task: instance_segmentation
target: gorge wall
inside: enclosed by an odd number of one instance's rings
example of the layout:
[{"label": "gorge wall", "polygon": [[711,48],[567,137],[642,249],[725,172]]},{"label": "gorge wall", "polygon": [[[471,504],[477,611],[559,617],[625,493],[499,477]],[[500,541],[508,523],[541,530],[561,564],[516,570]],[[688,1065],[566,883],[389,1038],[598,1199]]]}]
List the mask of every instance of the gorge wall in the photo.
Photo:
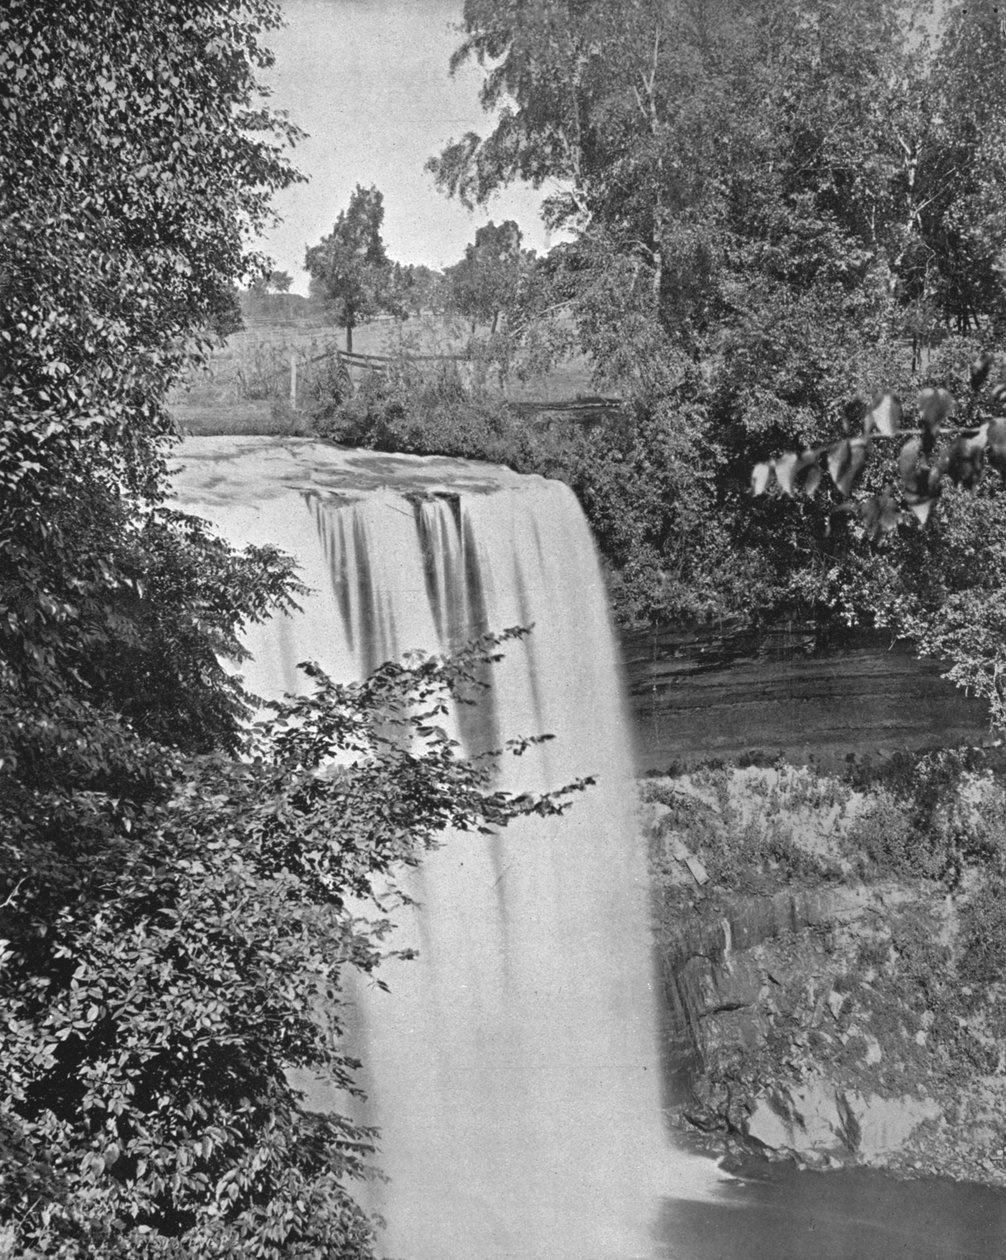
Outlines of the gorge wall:
[{"label": "gorge wall", "polygon": [[798,626],[739,632],[714,628],[689,631],[667,628],[622,634],[621,641],[640,772],[662,772],[673,766],[685,768],[710,759],[734,760],[749,753],[783,754],[789,762],[837,765],[851,753],[861,756],[988,740],[987,706],[963,693],[940,676],[943,668],[936,659],[918,659],[908,643],[891,644],[889,635],[859,633],[837,647],[818,650],[811,630]]},{"label": "gorge wall", "polygon": [[854,787],[813,767],[710,767],[643,781],[641,820],[649,842],[660,969],[668,1013],[666,1053],[679,1115],[693,1130],[711,1136],[731,1162],[757,1152],[818,1168],[881,1167],[909,1176],[929,1175],[1006,1186],[1006,1079],[1003,1048],[1006,1008],[1000,863],[1006,840],[1006,790],[989,765],[949,775],[939,756],[927,768],[924,786],[939,782],[941,806],[926,819],[913,804],[910,783]]}]

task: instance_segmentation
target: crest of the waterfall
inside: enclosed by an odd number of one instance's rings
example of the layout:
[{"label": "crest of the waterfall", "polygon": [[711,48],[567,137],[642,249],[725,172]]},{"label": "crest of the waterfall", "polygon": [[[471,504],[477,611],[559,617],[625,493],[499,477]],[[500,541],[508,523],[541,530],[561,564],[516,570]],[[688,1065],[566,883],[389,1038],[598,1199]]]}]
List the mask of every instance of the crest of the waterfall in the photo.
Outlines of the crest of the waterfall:
[{"label": "crest of the waterfall", "polygon": [[524,819],[496,838],[453,836],[410,878],[419,913],[402,924],[396,945],[417,948],[418,960],[391,964],[382,975],[391,992],[361,987],[358,1031],[372,1121],[382,1130],[379,1163],[391,1179],[375,1206],[388,1218],[387,1254],[407,1260],[623,1260],[650,1255],[659,1194],[674,1194],[675,1168],[664,1129],[645,871],[634,825],[630,736],[623,714],[616,655],[598,563],[580,508],[566,486],[473,465],[392,457],[395,476],[363,457],[319,446],[234,439],[187,442],[177,483],[181,505],[213,520],[232,541],[270,542],[294,554],[313,593],[298,613],[252,631],[248,683],[262,696],[298,687],[296,662],[315,659],[334,676],[349,680],[408,650],[444,651],[486,632],[533,625],[528,638],[508,643],[484,699],[456,715],[456,729],[470,754],[524,734],[556,737],[502,767],[504,787],[547,791],[589,774],[598,781],[564,817]]}]

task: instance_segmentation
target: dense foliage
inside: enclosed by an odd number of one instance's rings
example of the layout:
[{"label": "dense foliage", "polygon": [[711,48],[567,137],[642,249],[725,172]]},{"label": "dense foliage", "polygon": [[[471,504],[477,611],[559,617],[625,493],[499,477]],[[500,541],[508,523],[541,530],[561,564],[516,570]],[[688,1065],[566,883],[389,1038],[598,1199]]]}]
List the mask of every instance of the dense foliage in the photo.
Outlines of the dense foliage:
[{"label": "dense foliage", "polygon": [[[4,1211],[18,1255],[361,1256],[369,1254],[372,1228],[350,1194],[351,1179],[365,1175],[374,1135],[344,1115],[307,1113],[286,1072],[302,1068],[345,1089],[355,1093],[354,1066],[340,1043],[346,968],[372,970],[386,949],[387,914],[403,903],[392,876],[450,828],[473,830],[503,824],[517,813],[557,811],[558,797],[513,799],[494,790],[494,758],[466,764],[439,724],[451,694],[470,694],[497,644],[489,639],[451,659],[385,665],[363,684],[337,687],[315,669],[311,694],[278,707],[277,718],[258,727],[239,760],[217,751],[197,757],[139,738],[120,722],[120,738],[136,768],[133,782],[117,764],[113,795],[86,759],[76,781],[60,780],[26,784],[3,804],[6,901],[3,964],[5,1015]],[[361,907],[379,878],[380,910],[361,920]]]},{"label": "dense foliage", "polygon": [[[822,446],[787,452],[752,469],[752,490],[757,497],[771,490],[788,497],[814,497],[822,486],[830,486],[830,521],[842,513],[853,516],[867,541],[892,540],[905,525],[917,527],[908,536],[916,546],[886,552],[877,560],[883,574],[870,573],[867,580],[874,590],[874,619],[916,639],[921,650],[952,662],[948,677],[988,702],[994,725],[1006,728],[1006,683],[999,651],[1003,640],[1006,557],[1001,546],[983,547],[979,531],[991,527],[999,534],[1006,519],[1000,495],[1006,476],[1006,419],[997,414],[1006,398],[1006,381],[984,389],[995,359],[985,351],[970,365],[970,391],[964,406],[943,386],[921,390],[915,415],[890,391],[852,399],[846,413],[847,433]],[[935,506],[949,494],[953,505],[940,529],[924,532]],[[892,460],[877,457],[877,445],[896,450],[896,470],[888,467]]]},{"label": "dense foliage", "polygon": [[[474,59],[485,68],[483,104],[502,110],[489,136],[467,135],[430,163],[441,186],[468,201],[481,201],[514,177],[562,183],[548,204],[552,222],[574,236],[539,268],[543,290],[535,313],[550,312],[593,360],[599,381],[620,389],[647,418],[638,441],[646,446],[654,428],[691,455],[677,490],[702,504],[688,532],[696,580],[705,558],[703,540],[713,521],[726,519],[734,551],[750,553],[767,599],[792,599],[793,551],[826,554],[834,545],[806,541],[806,529],[769,508],[752,513],[740,503],[750,461],[797,440],[807,444],[833,430],[843,404],[860,386],[882,380],[897,385],[921,366],[922,352],[953,334],[997,328],[1003,299],[994,268],[1006,239],[994,189],[1000,185],[1004,95],[998,54],[1002,33],[993,6],[951,7],[940,39],[932,45],[906,5],[777,0],[742,5],[663,0],[499,5],[469,0],[457,64]],[[640,543],[655,547],[671,571],[680,534],[661,528],[667,506],[650,519]],[[528,354],[541,354],[541,318],[522,331]],[[653,609],[674,611],[674,600],[657,586],[649,591]],[[727,580],[723,600],[747,598]]]},{"label": "dense foliage", "polygon": [[160,0],[143,7],[12,3],[0,18],[0,88],[5,122],[0,150],[0,220],[6,245],[0,277],[0,336],[4,344],[2,391],[5,425],[0,461],[5,488],[63,463],[57,448],[75,449],[88,440],[95,461],[142,480],[149,465],[150,448],[166,425],[159,406],[164,386],[187,360],[196,331],[228,324],[234,314],[233,283],[246,266],[244,236],[267,221],[269,193],[296,178],[280,150],[296,133],[289,125],[262,112],[253,77],[266,56],[258,43],[259,31],[277,18],[269,3],[211,4],[190,15],[185,6]]},{"label": "dense foliage", "polygon": [[[981,485],[976,501],[949,493],[925,531],[906,525],[879,541],[867,520],[832,515],[836,500],[750,500],[749,468],[786,450],[814,449],[854,432],[844,408],[857,393],[881,387],[904,396],[923,387],[966,390],[969,364],[1002,327],[1006,108],[1002,19],[992,3],[944,5],[939,22],[925,4],[784,0],[712,3],[707,0],[467,1],[455,66],[475,62],[483,71],[483,104],[495,114],[491,131],[451,142],[429,165],[443,190],[474,206],[517,177],[554,188],[546,214],[570,238],[536,265],[496,352],[508,371],[533,373],[573,351],[587,355],[599,384],[626,404],[587,439],[594,467],[575,479],[615,572],[621,615],[627,619],[759,614],[810,617],[824,627],[881,623],[946,647],[967,673],[951,629],[963,607],[984,607],[1004,558],[999,506]],[[1001,667],[988,617],[971,655],[986,676]]]},{"label": "dense foliage", "polygon": [[[507,801],[492,789],[489,764],[466,765],[435,726],[442,701],[493,648],[488,642],[461,660],[388,667],[362,686],[340,690],[316,674],[309,693],[251,736],[244,731],[249,701],[219,659],[240,656],[240,631],[298,596],[290,562],[265,547],[236,554],[199,523],[165,506],[166,389],[233,318],[236,285],[264,271],[245,243],[267,218],[270,195],[296,178],[283,152],[297,132],[268,111],[254,80],[269,58],[259,40],[280,18],[269,0],[153,0],[144,6],[11,0],[0,15],[0,232],[0,979],[0,1255],[79,1257],[364,1256],[372,1232],[346,1188],[365,1160],[370,1138],[344,1118],[307,1115],[285,1072],[299,1064],[348,1085],[351,1064],[339,1050],[337,1004],[328,1029],[314,1018],[317,994],[337,990],[343,964],[371,969],[382,949],[380,921],[369,931],[352,921],[347,904],[450,827],[491,826],[520,811],[558,808],[554,799]],[[408,728],[425,714],[435,724],[412,748]]]}]

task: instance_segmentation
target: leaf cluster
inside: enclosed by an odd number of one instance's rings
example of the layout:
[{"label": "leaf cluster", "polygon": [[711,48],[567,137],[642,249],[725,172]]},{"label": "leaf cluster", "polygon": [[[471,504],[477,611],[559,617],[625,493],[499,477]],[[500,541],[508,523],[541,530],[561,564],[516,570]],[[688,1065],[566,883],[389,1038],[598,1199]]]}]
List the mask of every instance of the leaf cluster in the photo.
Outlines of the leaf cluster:
[{"label": "leaf cluster", "polygon": [[[948,432],[946,422],[959,410],[955,398],[945,387],[925,387],[918,396],[918,427],[903,428],[904,408],[898,394],[878,390],[869,398],[859,394],[845,408],[847,428],[861,424],[861,431],[819,447],[789,452],[755,466],[750,477],[754,496],[764,494],[774,483],[786,497],[800,492],[813,498],[827,472],[838,495],[848,501],[864,474],[878,440],[905,438],[897,457],[899,484],[888,483],[879,491],[836,509],[855,512],[868,539],[879,539],[912,518],[924,526],[946,483],[977,493],[986,465],[1006,481],[1006,419],[993,415],[981,420],[979,395],[995,360],[986,350],[970,366],[971,397],[965,411],[966,426],[952,430],[949,441],[942,440]],[[989,403],[999,408],[1006,399],[1006,383],[997,383],[989,392]]]},{"label": "leaf cluster", "polygon": [[[370,973],[388,951],[389,916],[408,901],[394,877],[450,832],[501,827],[517,815],[558,813],[586,781],[544,796],[513,796],[494,787],[498,750],[466,762],[447,731],[450,702],[467,700],[514,631],[479,641],[450,658],[387,663],[361,684],[335,685],[317,666],[306,665],[311,691],[273,706],[276,714],[250,730],[241,758],[211,751],[197,756],[140,739],[120,722],[121,755],[115,760],[105,719],[102,768],[91,763],[95,740],[52,749],[59,762],[29,786],[24,765],[0,811],[5,860],[1,892],[4,1102],[10,1132],[1,1145],[4,1217],[16,1221],[27,1254],[93,1255],[316,1256],[366,1254],[372,1229],[351,1196],[351,1181],[365,1174],[374,1136],[350,1117],[356,1063],[341,1042],[346,969]],[[346,1091],[346,1113],[310,1114],[287,1074],[299,1068]],[[68,740],[66,725],[51,739]]]}]

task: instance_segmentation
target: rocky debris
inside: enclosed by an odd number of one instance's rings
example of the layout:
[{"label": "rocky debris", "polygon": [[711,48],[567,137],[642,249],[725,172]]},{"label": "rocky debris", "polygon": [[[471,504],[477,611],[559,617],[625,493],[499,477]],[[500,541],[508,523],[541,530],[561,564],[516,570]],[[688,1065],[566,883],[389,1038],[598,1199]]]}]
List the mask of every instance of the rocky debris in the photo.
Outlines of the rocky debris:
[{"label": "rocky debris", "polygon": [[[666,1044],[670,1078],[680,1100],[678,1120],[739,1159],[767,1155],[822,1168],[866,1163],[906,1175],[939,1175],[1006,1187],[1006,912],[999,911],[1006,898],[1006,788],[964,775],[959,807],[951,793],[938,798],[928,831],[915,832],[919,819],[885,786],[867,796],[807,771],[748,769],[699,770],[689,779],[644,781],[644,817],[653,871],[660,966],[668,1012]],[[700,883],[686,858],[696,858],[708,878]]]},{"label": "rocky debris", "polygon": [[686,868],[697,885],[701,887],[709,882],[709,876],[703,864],[688,848],[679,832],[669,832],[665,838],[665,847],[672,858]]},{"label": "rocky debris", "polygon": [[700,888],[709,882],[709,876],[704,865],[687,845],[685,836],[668,825],[668,820],[673,814],[671,807],[661,801],[646,801],[641,806],[641,819],[644,830],[662,848],[662,856],[678,864],[679,872],[686,871]]},{"label": "rocky debris", "polygon": [[717,1127],[735,1149],[752,1148],[819,1168],[866,1164],[913,1175],[937,1174],[1006,1185],[1006,1078],[982,1018],[961,1015],[958,1004],[978,995],[955,984],[948,965],[956,914],[940,888],[875,885],[786,892],[767,897],[719,898],[664,937],[663,975],[672,988],[681,1036],[671,1050],[688,1091],[685,1118],[708,1133]]}]

